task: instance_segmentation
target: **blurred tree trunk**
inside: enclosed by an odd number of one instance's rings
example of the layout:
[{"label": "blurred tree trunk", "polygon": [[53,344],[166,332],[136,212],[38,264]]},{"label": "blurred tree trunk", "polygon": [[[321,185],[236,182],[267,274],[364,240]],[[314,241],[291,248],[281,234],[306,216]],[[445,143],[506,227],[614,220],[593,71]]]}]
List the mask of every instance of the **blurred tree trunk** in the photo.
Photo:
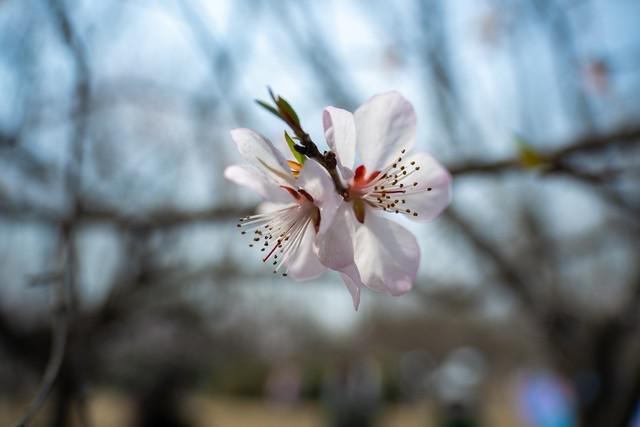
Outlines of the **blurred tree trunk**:
[{"label": "blurred tree trunk", "polygon": [[54,400],[53,411],[49,426],[54,427],[70,427],[72,422],[71,416],[71,410],[74,392],[74,387],[68,373],[69,369],[67,368],[63,368],[60,373],[58,380],[57,388]]},{"label": "blurred tree trunk", "polygon": [[[562,318],[562,314],[556,314],[550,337],[554,350],[555,364],[571,379],[573,388],[576,394],[576,411],[577,425],[581,427],[630,427],[637,407],[640,402],[640,365],[631,353],[635,351],[631,346],[636,342],[619,319],[613,319],[594,326],[581,323],[575,319]],[[580,336],[586,332],[587,336]]]}]

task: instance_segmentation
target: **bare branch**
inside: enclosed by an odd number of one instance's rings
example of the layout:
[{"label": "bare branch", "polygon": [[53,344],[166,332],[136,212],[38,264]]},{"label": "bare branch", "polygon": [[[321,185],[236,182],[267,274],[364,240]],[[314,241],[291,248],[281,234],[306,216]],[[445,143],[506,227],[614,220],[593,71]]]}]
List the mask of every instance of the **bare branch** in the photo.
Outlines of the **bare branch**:
[{"label": "bare branch", "polygon": [[[614,147],[628,146],[640,143],[640,128],[629,128],[614,133],[581,138],[557,150],[541,154],[551,166],[545,173],[552,174],[572,174],[576,172],[575,169],[569,169],[565,163],[569,157],[577,154],[590,153]],[[527,171],[521,165],[519,158],[511,158],[488,163],[484,163],[476,161],[471,161],[464,164],[452,165],[449,169],[454,176],[461,176],[471,174],[494,174],[506,172],[521,171]]]},{"label": "bare branch", "polygon": [[52,316],[52,340],[50,356],[46,369],[36,395],[17,424],[17,427],[27,427],[45,402],[53,387],[57,378],[64,360],[69,326],[69,295],[65,286],[65,280],[58,280],[56,283],[56,293]]},{"label": "bare branch", "polygon": [[488,258],[494,265],[505,286],[526,305],[533,306],[533,296],[529,293],[527,284],[520,273],[511,264],[488,240],[483,237],[469,224],[450,207],[444,214],[446,219],[457,227],[477,250]]}]

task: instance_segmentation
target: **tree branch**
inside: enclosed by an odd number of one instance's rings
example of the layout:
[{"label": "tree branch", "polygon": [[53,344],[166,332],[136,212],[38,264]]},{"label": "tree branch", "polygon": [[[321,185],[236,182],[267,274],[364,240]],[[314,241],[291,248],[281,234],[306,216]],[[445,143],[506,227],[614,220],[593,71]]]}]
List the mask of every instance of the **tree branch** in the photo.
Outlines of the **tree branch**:
[{"label": "tree branch", "polygon": [[56,302],[53,307],[52,326],[52,342],[49,360],[47,366],[36,395],[17,424],[17,427],[27,427],[45,402],[53,387],[61,368],[65,355],[69,325],[69,296],[63,280],[58,280],[56,287]]},{"label": "tree branch", "polygon": [[[570,157],[579,154],[584,154],[611,148],[615,147],[630,146],[640,143],[640,128],[635,127],[608,134],[583,137],[559,149],[540,154],[550,166],[544,173],[550,174],[558,173],[563,174],[576,172],[574,170],[568,169],[565,163]],[[463,164],[453,165],[449,167],[450,172],[455,176],[461,176],[471,174],[493,174],[516,171],[525,171],[519,158],[514,158],[506,159],[485,163],[477,161],[471,161]]]}]

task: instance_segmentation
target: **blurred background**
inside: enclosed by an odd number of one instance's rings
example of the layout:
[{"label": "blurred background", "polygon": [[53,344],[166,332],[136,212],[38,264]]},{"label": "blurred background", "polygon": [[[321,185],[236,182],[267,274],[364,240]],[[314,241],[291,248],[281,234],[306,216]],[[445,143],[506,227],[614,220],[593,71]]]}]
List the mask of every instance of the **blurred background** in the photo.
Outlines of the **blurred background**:
[{"label": "blurred background", "polygon": [[[189,0],[0,0],[0,426],[13,426],[27,413],[34,426],[195,426],[414,426],[637,427],[640,423],[640,3],[635,0],[351,0],[347,1]],[[254,194],[224,182],[223,167],[242,161],[228,135],[233,127],[250,127],[280,143],[284,125],[253,102],[267,97],[267,84],[296,107],[306,131],[323,147],[321,112],[328,104],[352,110],[376,93],[397,89],[414,104],[418,117],[418,148],[435,154],[454,174],[454,202],[442,217],[430,225],[408,225],[417,235],[424,256],[413,292],[397,299],[366,290],[358,313],[337,273],[303,284],[272,274],[235,230],[236,218],[253,212],[259,200]]]}]

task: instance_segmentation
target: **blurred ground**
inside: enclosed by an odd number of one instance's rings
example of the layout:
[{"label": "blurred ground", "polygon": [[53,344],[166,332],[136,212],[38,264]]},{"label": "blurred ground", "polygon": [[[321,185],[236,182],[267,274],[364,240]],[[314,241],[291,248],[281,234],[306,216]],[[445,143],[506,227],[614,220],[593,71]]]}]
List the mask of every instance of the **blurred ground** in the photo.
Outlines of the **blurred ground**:
[{"label": "blurred ground", "polygon": [[[193,427],[280,427],[284,426],[307,427],[318,427],[327,425],[326,413],[321,403],[312,401],[288,405],[276,404],[260,399],[251,399],[193,394],[186,397],[183,406],[185,418],[191,422]],[[101,390],[89,392],[88,399],[89,416],[94,427],[127,427],[133,425],[135,420],[133,404],[125,395],[116,391]],[[376,427],[428,427],[437,425],[433,406],[427,403],[384,404]],[[518,427],[522,425],[513,411],[514,406],[506,387],[490,391],[492,403],[487,406],[487,411],[485,425],[495,427]],[[5,396],[0,399],[0,421],[0,426],[12,426],[11,420],[16,420],[21,414],[22,405]],[[32,427],[38,427],[47,425],[50,408],[46,407],[35,419]],[[81,425],[76,422],[73,427]]]}]

